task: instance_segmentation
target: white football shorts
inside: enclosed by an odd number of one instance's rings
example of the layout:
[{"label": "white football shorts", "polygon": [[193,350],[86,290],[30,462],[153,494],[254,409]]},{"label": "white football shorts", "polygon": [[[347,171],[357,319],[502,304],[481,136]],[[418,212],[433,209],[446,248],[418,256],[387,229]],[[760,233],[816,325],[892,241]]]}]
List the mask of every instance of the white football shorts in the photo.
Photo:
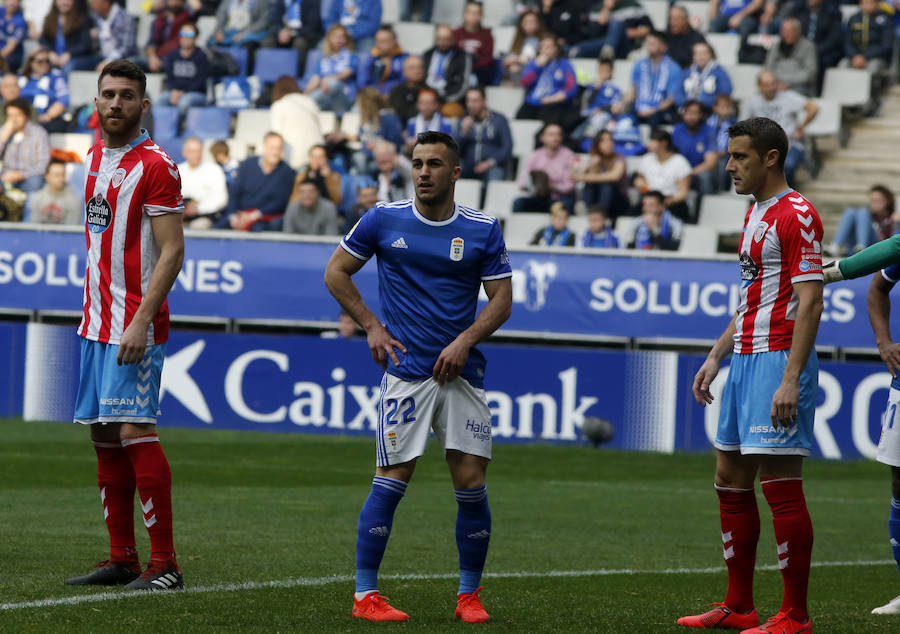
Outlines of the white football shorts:
[{"label": "white football shorts", "polygon": [[491,459],[491,417],[484,390],[474,387],[461,376],[440,386],[433,378],[415,381],[406,381],[385,372],[381,385],[381,396],[379,402],[379,417],[376,434],[376,463],[380,468],[407,462],[424,454],[431,428],[444,451],[451,449]]},{"label": "white football shorts", "polygon": [[896,467],[900,467],[900,420],[897,410],[900,399],[900,390],[891,387],[885,411],[882,416],[882,431],[878,446],[876,459],[885,464]]}]

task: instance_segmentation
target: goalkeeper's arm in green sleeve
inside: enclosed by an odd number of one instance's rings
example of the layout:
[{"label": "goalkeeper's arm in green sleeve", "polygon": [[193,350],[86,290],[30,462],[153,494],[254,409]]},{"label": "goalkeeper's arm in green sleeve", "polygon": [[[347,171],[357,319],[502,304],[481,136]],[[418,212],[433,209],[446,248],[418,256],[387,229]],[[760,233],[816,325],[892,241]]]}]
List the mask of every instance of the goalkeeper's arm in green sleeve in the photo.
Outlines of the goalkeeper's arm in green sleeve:
[{"label": "goalkeeper's arm in green sleeve", "polygon": [[827,264],[824,268],[825,284],[846,279],[853,279],[873,273],[891,265],[900,264],[900,234],[896,234],[871,246],[870,246],[847,258]]}]

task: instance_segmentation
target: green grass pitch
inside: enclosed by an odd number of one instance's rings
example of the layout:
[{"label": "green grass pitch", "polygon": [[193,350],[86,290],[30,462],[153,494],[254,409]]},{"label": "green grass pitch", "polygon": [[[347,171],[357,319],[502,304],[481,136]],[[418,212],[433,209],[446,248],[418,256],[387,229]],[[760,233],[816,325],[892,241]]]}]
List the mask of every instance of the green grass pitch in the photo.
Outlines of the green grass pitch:
[{"label": "green grass pitch", "polygon": [[[374,459],[373,441],[345,438],[162,428],[161,435],[173,469],[176,543],[188,590],[180,593],[125,594],[121,591],[63,586],[62,579],[89,571],[93,562],[106,557],[106,536],[95,478],[95,460],[86,429],[73,425],[0,421],[0,632],[109,632],[132,631],[224,632],[355,632],[386,627],[350,618],[357,513],[369,489]],[[497,445],[487,479],[494,523],[482,598],[494,620],[485,626],[464,625],[454,620],[457,559],[453,531],[456,509],[448,473],[435,446],[423,459],[397,515],[382,571],[381,592],[413,617],[407,623],[385,626],[408,632],[443,632],[483,626],[490,631],[543,632],[678,632],[674,620],[724,596],[726,578],[721,553],[712,454],[667,456],[541,445]],[[830,463],[813,460],[806,464],[806,490],[816,532],[809,604],[817,632],[899,632],[900,617],[873,617],[869,611],[900,593],[900,580],[888,546],[889,472],[883,465],[863,462]],[[763,524],[756,581],[757,606],[765,619],[780,607],[781,586],[768,508],[760,495]],[[144,559],[149,554],[146,533],[137,517],[138,546]]]}]

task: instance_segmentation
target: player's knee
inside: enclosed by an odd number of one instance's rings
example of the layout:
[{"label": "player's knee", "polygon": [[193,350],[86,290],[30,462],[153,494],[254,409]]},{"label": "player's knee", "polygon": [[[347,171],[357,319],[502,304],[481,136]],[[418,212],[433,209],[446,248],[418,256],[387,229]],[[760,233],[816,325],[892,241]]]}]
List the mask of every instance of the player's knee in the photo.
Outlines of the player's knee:
[{"label": "player's knee", "polygon": [[156,432],[156,425],[148,423],[124,423],[120,425],[119,436],[120,440],[126,440],[148,435]]},{"label": "player's knee", "polygon": [[892,465],[891,470],[892,496],[896,498],[900,498],[900,467],[893,467]]}]

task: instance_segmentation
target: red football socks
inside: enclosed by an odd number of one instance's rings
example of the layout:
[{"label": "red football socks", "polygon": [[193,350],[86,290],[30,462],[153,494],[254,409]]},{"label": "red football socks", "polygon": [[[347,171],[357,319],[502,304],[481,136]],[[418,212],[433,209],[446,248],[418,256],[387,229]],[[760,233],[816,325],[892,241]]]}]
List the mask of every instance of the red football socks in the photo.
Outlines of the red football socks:
[{"label": "red football socks", "polygon": [[747,613],[754,609],[753,588],[753,580],[757,545],[760,532],[760,521],[754,489],[732,489],[714,485],[719,498],[723,551],[728,571],[728,591],[723,603],[734,612]]},{"label": "red football socks", "polygon": [[131,461],[120,443],[93,441],[98,461],[98,484],[106,522],[110,538],[110,562],[130,565],[138,562],[134,530],[134,510],[135,476]]},{"label": "red football socks", "polygon": [[784,595],[781,611],[787,613],[792,619],[802,622],[808,618],[807,603],[807,595],[813,539],[813,530],[802,487],[802,478],[780,478],[762,481],[762,489],[772,511],[779,563],[784,583]]},{"label": "red football socks", "polygon": [[129,456],[136,478],[137,488],[139,493],[144,522],[149,534],[151,545],[150,564],[162,568],[174,566],[176,562],[172,531],[171,473],[168,461],[162,449],[157,434],[152,434],[123,440],[122,444]]}]

